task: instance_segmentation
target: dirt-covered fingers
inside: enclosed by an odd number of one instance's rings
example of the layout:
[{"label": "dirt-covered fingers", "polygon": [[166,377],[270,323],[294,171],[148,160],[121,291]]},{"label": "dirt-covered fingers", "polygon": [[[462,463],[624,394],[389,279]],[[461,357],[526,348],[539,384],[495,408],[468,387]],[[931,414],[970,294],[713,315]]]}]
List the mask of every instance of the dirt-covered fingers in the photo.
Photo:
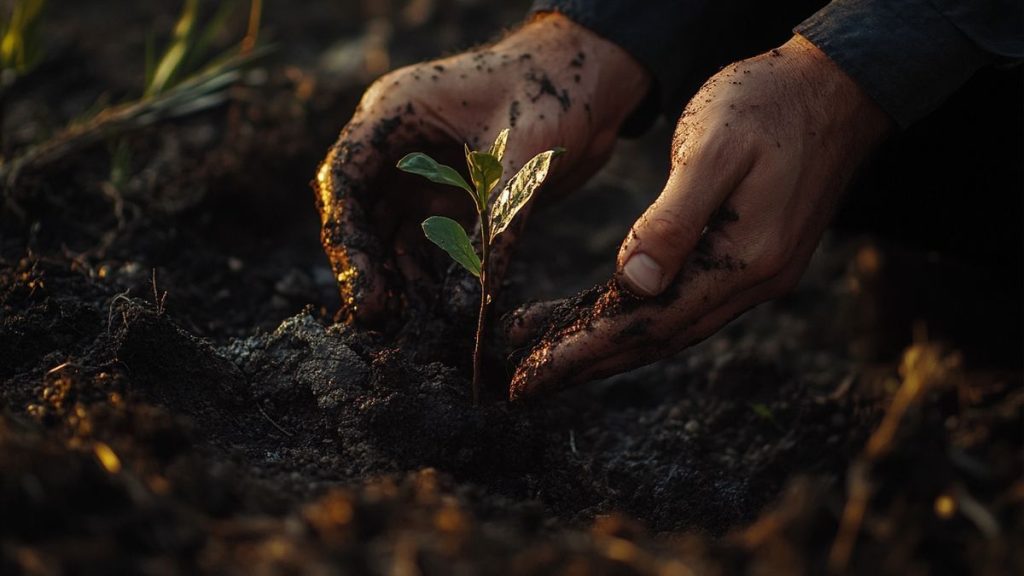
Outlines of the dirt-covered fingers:
[{"label": "dirt-covered fingers", "polygon": [[399,91],[386,92],[383,86],[397,76],[389,74],[373,85],[364,96],[351,121],[347,124],[319,167],[313,182],[316,204],[321,216],[322,229],[321,238],[341,293],[343,306],[342,314],[347,320],[373,324],[395,310],[400,300],[399,274],[395,271],[392,236],[402,218],[404,206],[391,206],[382,212],[378,205],[389,182],[394,178],[392,167],[397,155],[410,148],[440,139],[439,131],[424,123],[413,102]]},{"label": "dirt-covered fingers", "polygon": [[629,342],[618,343],[615,352],[581,369],[570,374],[564,385],[573,386],[616,374],[654,362],[683,350],[709,337],[745,311],[789,291],[790,286],[781,278],[768,281],[741,292],[720,305],[697,318],[683,324],[670,338],[652,343],[647,338],[631,338]]},{"label": "dirt-covered fingers", "polygon": [[550,313],[550,319],[544,333],[516,369],[511,385],[510,397],[519,399],[562,389],[608,373],[625,370],[636,365],[637,356],[659,356],[676,331],[681,330],[699,314],[703,306],[713,307],[718,297],[712,289],[721,273],[717,271],[686,279],[677,290],[671,286],[671,294],[655,299],[639,299],[613,280],[592,294],[569,300],[560,308]]},{"label": "dirt-covered fingers", "polygon": [[[779,295],[792,287],[806,259],[795,253],[785,259],[762,243],[734,243],[726,234],[728,226],[709,232],[688,260],[676,280],[656,298],[638,298],[612,281],[594,299],[576,303],[574,309],[554,312],[549,315],[560,320],[549,325],[541,338],[518,367],[512,382],[511,397],[520,398],[553,391],[640,366],[676,352],[705,337],[751,306]],[[744,236],[742,228],[735,235]]]},{"label": "dirt-covered fingers", "polygon": [[353,138],[351,124],[344,131],[319,168],[313,183],[317,207],[321,216],[321,242],[330,262],[342,299],[342,315],[348,321],[371,323],[390,307],[389,302],[391,272],[387,268],[388,257],[383,244],[366,211],[366,196],[376,168],[365,149],[367,143]]},{"label": "dirt-covered fingers", "polygon": [[563,300],[534,302],[523,305],[516,309],[507,313],[502,319],[502,330],[508,347],[513,351],[527,345],[538,338],[546,327],[553,311],[564,304]]}]

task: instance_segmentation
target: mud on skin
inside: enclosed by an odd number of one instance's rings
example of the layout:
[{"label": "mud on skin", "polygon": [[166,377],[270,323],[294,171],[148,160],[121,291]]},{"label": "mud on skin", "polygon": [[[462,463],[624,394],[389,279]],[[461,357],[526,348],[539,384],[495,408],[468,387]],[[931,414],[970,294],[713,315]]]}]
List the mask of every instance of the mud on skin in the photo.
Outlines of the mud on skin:
[{"label": "mud on skin", "polygon": [[[411,102],[396,107],[396,114],[383,118],[371,127],[369,139],[350,137],[351,133],[363,131],[361,123],[351,123],[340,136],[321,165],[312,184],[316,205],[321,215],[322,225],[321,240],[338,284],[342,303],[337,317],[343,321],[353,321],[359,303],[375,296],[385,299],[385,312],[397,312],[401,292],[400,275],[396,273],[389,256],[376,235],[365,228],[371,199],[367,181],[358,171],[381,169],[378,165],[383,158],[390,158],[394,153],[391,145],[392,137],[401,131],[415,131],[410,122],[416,114]],[[380,264],[378,272],[372,275],[362,274],[353,261],[353,252]],[[376,282],[385,282],[383,287]]]},{"label": "mud on skin", "polygon": [[[343,306],[337,318],[346,321],[356,320],[360,302],[375,301],[376,318],[391,317],[402,311],[407,303],[399,274],[389,252],[371,230],[367,229],[373,204],[387,192],[373,189],[387,178],[382,174],[399,155],[410,151],[430,148],[430,142],[446,142],[451,139],[448,126],[432,126],[440,121],[436,119],[425,122],[420,108],[405,100],[387,104],[387,96],[380,96],[356,108],[353,118],[363,118],[363,106],[374,107],[386,106],[389,113],[383,114],[368,127],[360,120],[354,120],[347,125],[321,165],[313,185],[322,223],[321,239],[339,285]],[[555,100],[563,113],[572,108],[569,92],[556,87],[545,70],[532,64],[532,56],[525,52],[514,58],[507,53],[497,54],[487,48],[471,54],[470,59],[478,73],[491,74],[506,67],[526,68],[523,77],[526,81],[525,96],[534,103],[548,96]],[[387,83],[392,90],[402,88],[402,83],[423,82],[424,70],[429,70],[435,80],[449,68],[441,64],[428,64],[410,71]],[[475,146],[479,146],[481,135],[489,133],[492,127],[487,121],[478,125],[461,128],[462,137]],[[509,103],[509,125],[517,125],[522,113],[519,100]],[[444,115],[440,102],[436,104],[430,115]],[[469,100],[461,100],[456,104],[464,109],[470,106]],[[374,266],[375,272],[360,270],[361,266]],[[394,145],[402,141],[401,151]],[[541,112],[537,119],[546,119]]]},{"label": "mud on skin", "polygon": [[[510,387],[514,390],[540,372],[545,365],[553,360],[549,351],[570,335],[593,330],[596,319],[610,319],[646,308],[654,313],[676,301],[687,284],[695,275],[712,271],[736,271],[745,269],[746,263],[727,254],[716,254],[714,248],[714,236],[729,225],[740,220],[740,215],[726,203],[713,214],[690,259],[693,265],[684,267],[679,278],[672,282],[664,292],[656,297],[642,298],[629,291],[615,278],[560,302],[550,313],[547,319],[537,320],[543,325],[534,341],[514,354],[511,358],[520,369]],[[645,337],[652,321],[650,317],[640,317],[610,337],[617,341],[629,341],[654,350],[663,344],[653,337]],[[506,324],[518,320],[514,311],[506,320]]]},{"label": "mud on skin", "polygon": [[[634,311],[645,305],[651,306],[664,305],[672,300],[667,293],[653,299],[643,299],[622,288],[616,279],[611,279],[603,285],[594,287],[560,302],[542,322],[544,327],[534,341],[511,358],[518,367],[516,380],[511,383],[512,390],[516,388],[519,381],[528,380],[552,360],[546,351],[554,347],[566,337],[572,334],[591,331],[596,320],[600,318],[610,318]],[[509,318],[505,322],[514,322],[516,318]]]}]

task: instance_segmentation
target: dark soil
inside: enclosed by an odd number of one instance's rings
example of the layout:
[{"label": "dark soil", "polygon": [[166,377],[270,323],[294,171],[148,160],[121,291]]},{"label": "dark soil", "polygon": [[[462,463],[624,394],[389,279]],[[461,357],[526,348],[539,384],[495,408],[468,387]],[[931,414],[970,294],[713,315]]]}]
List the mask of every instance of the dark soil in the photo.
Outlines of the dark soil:
[{"label": "dark soil", "polygon": [[[531,404],[508,404],[499,397],[472,407],[467,366],[444,351],[469,349],[440,318],[413,318],[394,336],[333,322],[339,303],[307,182],[370,78],[325,69],[322,56],[336,41],[356,38],[369,16],[394,22],[393,65],[468,46],[516,19],[524,7],[485,8],[472,3],[440,2],[436,13],[416,25],[396,14],[365,14],[355,2],[310,2],[304,11],[268,2],[268,35],[283,49],[238,87],[226,106],[117,138],[21,178],[6,194],[0,218],[0,574],[641,574],[824,573],[851,495],[858,494],[857,470],[867,470],[870,497],[851,552],[840,572],[1012,574],[1024,568],[1022,456],[1024,431],[1020,322],[1020,243],[993,266],[984,242],[935,251],[918,237],[865,228],[854,203],[843,230],[827,238],[796,294],[747,314],[711,339],[671,359]],[[528,299],[607,297],[616,247],[659,183],[669,142],[666,125],[643,140],[624,144],[611,166],[583,191],[533,220],[502,297],[505,310]],[[103,92],[131,95],[140,82],[144,31],[173,23],[174,7],[122,7],[95,18],[92,9],[72,4],[51,11],[55,47],[42,77],[20,85],[9,99],[4,129],[7,154],[78,116]],[[883,452],[865,453],[865,442],[882,420],[900,384],[921,377],[922,387]],[[1008,164],[979,183],[1000,202],[1020,184],[1018,168]],[[131,149],[129,178],[114,183],[111,151],[121,144]],[[122,44],[97,43],[96,36],[129,29]],[[561,310],[556,316],[564,327],[582,320]]]}]

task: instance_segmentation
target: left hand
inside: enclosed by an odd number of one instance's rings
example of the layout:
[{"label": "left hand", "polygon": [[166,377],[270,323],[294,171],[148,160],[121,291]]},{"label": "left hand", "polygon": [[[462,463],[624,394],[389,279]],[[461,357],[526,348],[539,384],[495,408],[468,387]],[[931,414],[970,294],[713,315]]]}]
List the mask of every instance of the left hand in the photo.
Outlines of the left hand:
[{"label": "left hand", "polygon": [[[550,329],[516,369],[510,395],[515,399],[578,384],[650,363],[702,340],[751,307],[790,291],[800,278],[851,175],[891,127],[889,117],[828,57],[803,37],[795,36],[780,48],[730,66],[711,78],[691,100],[678,124],[672,149],[672,169],[662,194],[639,219],[619,249],[616,278],[590,308],[572,310],[581,320]],[[549,303],[517,312],[524,321],[508,323],[519,327],[509,335],[511,342],[522,342],[553,306]]]},{"label": "left hand", "polygon": [[[559,14],[541,14],[496,43],[438,60],[413,65],[389,73],[372,84],[319,170],[314,184],[322,225],[321,239],[342,293],[342,317],[363,325],[378,326],[392,319],[407,303],[432,302],[442,294],[454,310],[474,313],[475,279],[461,274],[465,290],[438,290],[450,263],[423,236],[421,221],[432,214],[450,216],[470,229],[476,218],[475,209],[463,191],[439,185],[425,185],[419,177],[402,174],[394,164],[408,152],[423,151],[464,173],[463,143],[486,149],[503,126],[512,127],[504,160],[507,175],[513,174],[536,153],[559,146],[569,151],[558,161],[545,190],[571,189],[594,173],[610,155],[621,125],[648,91],[649,74],[621,48]],[[529,206],[493,247],[489,273],[493,281],[499,279]],[[442,261],[440,270],[431,262]]]}]

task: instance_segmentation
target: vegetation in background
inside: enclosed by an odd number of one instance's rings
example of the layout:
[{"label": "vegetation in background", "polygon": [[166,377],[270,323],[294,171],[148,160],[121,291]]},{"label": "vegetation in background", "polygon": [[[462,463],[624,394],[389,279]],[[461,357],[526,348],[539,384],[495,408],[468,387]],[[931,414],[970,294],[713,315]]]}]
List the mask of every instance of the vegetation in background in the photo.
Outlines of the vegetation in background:
[{"label": "vegetation in background", "polygon": [[12,84],[17,77],[25,75],[40,62],[43,53],[42,42],[39,31],[42,13],[45,6],[45,0],[14,0],[9,9],[0,12],[0,75],[0,81],[5,86]]},{"label": "vegetation in background", "polygon": [[237,47],[211,59],[207,58],[213,41],[223,30],[230,18],[237,10],[239,2],[234,0],[221,3],[204,27],[200,23],[199,0],[185,0],[185,4],[173,30],[170,41],[157,61],[152,38],[147,42],[146,55],[146,71],[144,95],[148,97],[158,96],[178,84],[180,80],[206,66],[213,66],[219,61],[251,53],[257,42],[262,10],[262,0],[251,0],[246,34]]},{"label": "vegetation in background", "polygon": [[[11,187],[21,172],[27,168],[38,169],[73,152],[132,130],[140,129],[166,119],[178,117],[204,110],[224,103],[228,98],[227,89],[241,78],[242,68],[266,52],[256,46],[262,8],[262,0],[251,0],[247,33],[237,46],[212,57],[207,56],[213,39],[221,32],[237,2],[223,3],[205,25],[201,24],[198,9],[198,0],[186,0],[168,45],[156,59],[152,41],[147,48],[146,78],[142,97],[137,100],[106,108],[87,120],[73,124],[47,141],[30,148],[11,160],[0,165],[0,182]],[[24,4],[41,4],[43,0],[30,0]]]},{"label": "vegetation in background", "polygon": [[504,128],[499,134],[488,152],[472,151],[466,145],[465,155],[472,186],[453,168],[440,164],[426,154],[414,153],[405,156],[397,165],[401,170],[422,176],[433,182],[455,186],[469,193],[477,211],[480,227],[480,255],[476,252],[464,228],[457,221],[441,216],[432,216],[421,224],[427,238],[446,251],[453,260],[479,279],[481,287],[481,298],[474,351],[472,388],[473,402],[478,404],[484,336],[486,330],[488,309],[492,294],[488,277],[489,251],[494,239],[507,229],[515,216],[525,205],[547,177],[552,159],[564,150],[556,149],[542,152],[527,162],[517,174],[511,178],[491,206],[491,193],[502,179],[503,169],[501,162],[506,146],[509,130]]},{"label": "vegetation in background", "polygon": [[46,0],[15,0],[5,3],[0,10],[0,152],[4,149],[3,128],[9,92],[19,78],[28,74],[42,61],[43,51],[40,25]]}]

